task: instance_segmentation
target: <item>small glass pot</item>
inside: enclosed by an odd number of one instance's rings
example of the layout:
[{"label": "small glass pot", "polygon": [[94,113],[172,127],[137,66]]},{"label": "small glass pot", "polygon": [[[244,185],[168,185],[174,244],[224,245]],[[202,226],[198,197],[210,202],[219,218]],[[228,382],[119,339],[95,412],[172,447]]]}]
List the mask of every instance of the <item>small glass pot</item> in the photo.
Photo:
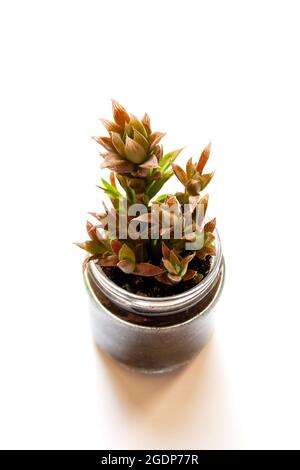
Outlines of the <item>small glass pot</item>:
[{"label": "small glass pot", "polygon": [[225,269],[220,240],[217,231],[215,243],[217,254],[213,257],[210,272],[199,284],[187,291],[174,296],[157,298],[140,296],[126,291],[112,282],[94,262],[90,261],[84,273],[84,278],[90,301],[91,320],[93,333],[97,345],[112,357],[127,367],[148,373],[159,373],[173,370],[190,362],[204,346],[208,340],[213,330],[213,313],[216,302],[220,295],[224,283]]}]

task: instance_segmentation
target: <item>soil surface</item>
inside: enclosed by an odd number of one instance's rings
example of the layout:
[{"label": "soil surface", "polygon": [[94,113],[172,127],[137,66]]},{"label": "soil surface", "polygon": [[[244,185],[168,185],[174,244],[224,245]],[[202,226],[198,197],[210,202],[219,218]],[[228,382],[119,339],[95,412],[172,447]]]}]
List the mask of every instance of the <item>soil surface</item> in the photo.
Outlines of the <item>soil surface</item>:
[{"label": "soil surface", "polygon": [[[125,274],[117,267],[102,267],[103,271],[110,280],[129,292],[139,295],[149,297],[163,297],[172,296],[187,291],[199,283],[199,279],[197,279],[197,275],[192,279],[188,281],[179,283],[175,285],[171,286],[161,283],[153,278]],[[189,264],[189,269],[193,269],[205,277],[210,271],[212,257],[208,255],[205,259],[201,260],[195,257]]]}]

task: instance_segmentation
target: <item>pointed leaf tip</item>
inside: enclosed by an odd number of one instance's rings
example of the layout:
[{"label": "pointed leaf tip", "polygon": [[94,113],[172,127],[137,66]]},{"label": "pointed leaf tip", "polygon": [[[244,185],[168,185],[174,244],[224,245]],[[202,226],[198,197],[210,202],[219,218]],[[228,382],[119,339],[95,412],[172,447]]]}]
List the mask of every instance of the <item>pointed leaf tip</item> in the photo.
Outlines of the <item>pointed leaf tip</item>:
[{"label": "pointed leaf tip", "polygon": [[211,150],[211,143],[209,143],[204,149],[201,154],[197,165],[197,170],[201,175],[202,173],[204,168],[209,158]]},{"label": "pointed leaf tip", "polygon": [[122,105],[116,101],[117,100],[112,99],[112,106],[113,116],[116,123],[117,124],[123,128],[124,128],[126,123],[130,122],[130,116]]}]

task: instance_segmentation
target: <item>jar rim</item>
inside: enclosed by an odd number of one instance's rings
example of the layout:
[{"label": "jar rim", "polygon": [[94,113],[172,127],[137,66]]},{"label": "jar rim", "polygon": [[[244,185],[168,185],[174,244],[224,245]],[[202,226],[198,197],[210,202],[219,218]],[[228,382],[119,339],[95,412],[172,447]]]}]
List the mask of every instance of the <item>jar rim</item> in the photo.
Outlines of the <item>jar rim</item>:
[{"label": "jar rim", "polygon": [[215,282],[221,266],[223,257],[220,238],[217,229],[215,229],[215,238],[216,256],[212,256],[212,262],[209,273],[197,285],[186,291],[172,296],[160,297],[149,297],[143,296],[129,292],[116,284],[108,278],[100,266],[96,265],[95,261],[91,260],[88,264],[89,273],[97,284],[100,290],[121,307],[133,311],[138,314],[155,316],[158,315],[166,315],[174,313],[174,309],[186,308],[196,301],[200,301],[211,289]]}]

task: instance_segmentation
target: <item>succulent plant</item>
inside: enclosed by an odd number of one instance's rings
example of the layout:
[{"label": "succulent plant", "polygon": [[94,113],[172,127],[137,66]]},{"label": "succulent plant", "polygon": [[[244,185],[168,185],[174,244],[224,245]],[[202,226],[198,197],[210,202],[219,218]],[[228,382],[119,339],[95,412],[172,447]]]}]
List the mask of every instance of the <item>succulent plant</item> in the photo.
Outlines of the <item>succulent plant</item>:
[{"label": "succulent plant", "polygon": [[164,137],[165,133],[161,132],[152,132],[150,118],[146,113],[140,121],[136,116],[127,112],[124,107],[114,100],[112,100],[113,122],[102,118],[101,121],[108,132],[109,136],[97,136],[93,137],[106,151],[99,154],[103,157],[102,168],[107,168],[115,172],[121,185],[127,193],[131,187],[131,193],[144,194],[144,199],[137,198],[143,202],[147,202],[146,198],[155,195],[155,191],[159,191],[162,185],[172,175],[167,170],[176,157],[180,150],[167,154],[163,160],[163,148],[160,144],[161,139]]},{"label": "succulent plant", "polygon": [[[110,208],[103,202],[104,211],[97,213],[90,213],[97,221],[97,225],[87,221],[89,240],[76,244],[90,254],[85,260],[84,267],[92,259],[104,269],[109,268],[117,269],[129,278],[136,276],[151,278],[160,284],[165,284],[174,286],[192,280],[196,283],[201,281],[204,275],[197,271],[197,260],[203,260],[216,254],[213,234],[216,224],[216,218],[204,223],[208,204],[208,195],[201,194],[212,179],[214,173],[202,173],[208,160],[211,148],[210,144],[204,149],[196,163],[189,159],[185,171],[174,162],[183,149],[178,149],[164,154],[160,142],[165,133],[152,131],[149,117],[146,113],[141,120],[126,111],[124,107],[112,100],[113,121],[101,120],[109,135],[105,137],[93,137],[104,149],[102,167],[110,170],[109,182],[102,178],[99,186],[110,200]],[[168,179],[175,174],[184,187],[184,191],[175,193],[156,196]],[[134,210],[137,204],[143,204],[143,210],[137,215]],[[133,224],[140,230],[130,231]]]},{"label": "succulent plant", "polygon": [[172,166],[174,172],[176,176],[183,185],[185,189],[184,193],[178,193],[177,196],[179,200],[183,203],[187,202],[189,196],[198,196],[200,192],[204,190],[211,180],[214,174],[214,172],[203,174],[204,168],[209,158],[211,149],[211,144],[208,144],[203,150],[197,163],[193,163],[192,158],[189,159],[186,165],[186,172],[179,166],[173,163]]},{"label": "succulent plant", "polygon": [[162,263],[165,269],[164,272],[156,276],[156,279],[162,283],[171,285],[179,283],[180,281],[184,281],[192,279],[198,273],[194,270],[188,269],[189,262],[195,257],[195,253],[193,253],[184,257],[180,256],[174,249],[170,250],[165,243],[162,243]]}]

